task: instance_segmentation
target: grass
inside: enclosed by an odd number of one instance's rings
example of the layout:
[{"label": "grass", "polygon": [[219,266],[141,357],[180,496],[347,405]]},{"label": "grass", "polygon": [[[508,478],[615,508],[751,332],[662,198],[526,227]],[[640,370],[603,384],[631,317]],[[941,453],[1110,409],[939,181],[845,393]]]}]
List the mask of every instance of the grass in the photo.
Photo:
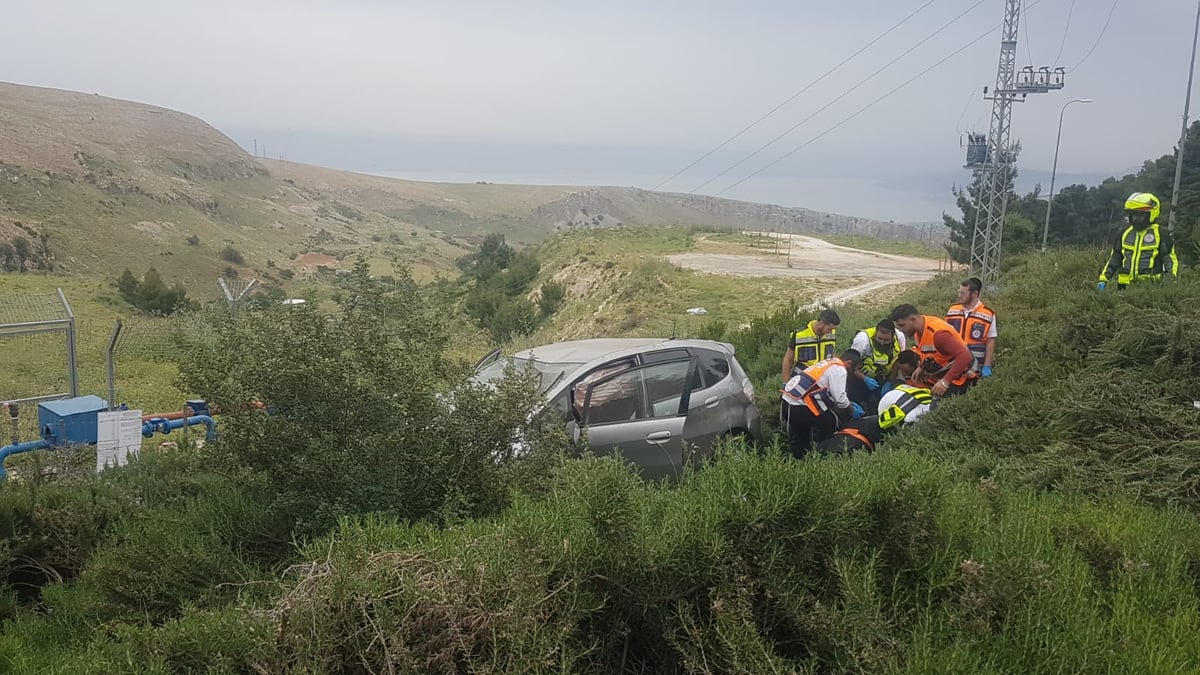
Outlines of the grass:
[{"label": "grass", "polygon": [[947,254],[944,248],[923,241],[882,239],[861,235],[839,234],[812,235],[836,245],[893,254],[934,259],[947,259]]},{"label": "grass", "polygon": [[[792,461],[770,443],[760,453],[736,446],[720,448],[715,462],[669,486],[645,483],[614,457],[564,462],[498,516],[440,527],[360,513],[276,559],[296,564],[283,573],[242,552],[230,559],[229,543],[258,541],[270,528],[260,493],[181,454],[151,453],[135,466],[84,482],[0,490],[0,508],[43,535],[13,537],[34,560],[63,560],[82,568],[65,583],[45,586],[39,611],[24,610],[9,594],[0,663],[14,672],[405,672],[735,672],[926,673],[1191,672],[1200,664],[1200,524],[1199,413],[1190,407],[1200,366],[1195,307],[1200,300],[1200,279],[1098,295],[1091,287],[1099,251],[1078,251],[1021,261],[989,301],[1004,318],[996,375],[867,454]],[[682,284],[656,257],[688,241],[686,234],[668,233],[665,240],[630,237],[579,255],[621,254],[607,275],[625,273],[609,301],[665,295],[662,282]],[[741,326],[708,321],[699,332],[732,342],[769,403],[786,333],[801,316],[772,311]],[[931,314],[948,305],[959,279],[945,275],[905,298]],[[877,306],[846,309],[840,343],[887,310]],[[137,518],[123,519],[138,494]]]},{"label": "grass", "polygon": [[[623,228],[567,233],[547,242],[538,251],[543,264],[540,280],[556,280],[567,286],[567,301],[549,324],[530,337],[520,340],[520,345],[597,336],[694,336],[709,320],[739,324],[792,303],[806,303],[848,281],[836,279],[794,279],[713,275],[678,268],[662,259],[668,254],[695,251],[755,254],[748,236],[745,241],[694,228],[677,227],[673,228]],[[705,307],[707,315],[688,315],[687,308]]]}]

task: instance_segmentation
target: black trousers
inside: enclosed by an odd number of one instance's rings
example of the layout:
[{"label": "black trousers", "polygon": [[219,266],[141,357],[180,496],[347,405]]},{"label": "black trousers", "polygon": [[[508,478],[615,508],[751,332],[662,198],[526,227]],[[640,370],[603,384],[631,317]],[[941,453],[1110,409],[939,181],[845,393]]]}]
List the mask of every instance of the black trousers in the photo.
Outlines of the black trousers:
[{"label": "black trousers", "polygon": [[864,442],[860,439],[844,434],[839,433],[815,444],[816,451],[823,454],[848,454],[859,450],[872,451],[873,447]]},{"label": "black trousers", "polygon": [[827,411],[819,415],[813,415],[806,405],[790,405],[788,412],[788,431],[789,449],[793,457],[797,459],[803,458],[806,454],[812,450],[815,443],[831,437],[837,429],[837,417],[833,412]]},{"label": "black trousers", "polygon": [[[884,431],[879,426],[878,417],[874,415],[851,420],[842,425],[832,436],[816,443],[815,450],[823,454],[848,454],[854,451],[861,450],[872,452],[877,444],[881,442]],[[856,431],[858,435],[849,435],[850,430]]]}]

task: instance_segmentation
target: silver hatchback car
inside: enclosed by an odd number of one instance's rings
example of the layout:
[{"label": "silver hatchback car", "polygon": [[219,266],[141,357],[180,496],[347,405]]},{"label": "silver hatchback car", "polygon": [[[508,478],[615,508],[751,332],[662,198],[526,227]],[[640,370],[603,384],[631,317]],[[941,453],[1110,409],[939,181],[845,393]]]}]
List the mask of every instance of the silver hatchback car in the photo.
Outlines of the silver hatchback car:
[{"label": "silver hatchback car", "polygon": [[509,365],[536,370],[548,408],[560,415],[576,442],[585,434],[588,447],[598,455],[619,450],[624,458],[640,467],[645,478],[678,477],[690,457],[708,457],[716,440],[723,437],[743,437],[756,442],[761,436],[761,417],[754,403],[754,388],[728,343],[706,340],[647,338],[604,338],[564,342],[528,349],[506,358],[496,349],[476,364],[473,381],[483,384],[502,376]]}]

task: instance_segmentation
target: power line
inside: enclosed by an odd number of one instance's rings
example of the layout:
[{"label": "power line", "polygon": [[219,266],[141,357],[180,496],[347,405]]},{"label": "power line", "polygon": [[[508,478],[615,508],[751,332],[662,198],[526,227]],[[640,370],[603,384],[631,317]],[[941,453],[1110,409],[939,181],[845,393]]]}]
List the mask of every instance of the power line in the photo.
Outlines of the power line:
[{"label": "power line", "polygon": [[1028,19],[1028,7],[1022,7],[1022,24],[1025,34],[1026,51],[1029,55],[1029,63],[1033,64],[1034,60],[1032,54],[1032,49],[1030,40],[1028,27],[1029,23]]},{"label": "power line", "polygon": [[693,194],[720,178],[788,135],[853,92],[958,21],[987,0],[977,0],[977,2],[921,40],[838,96],[782,133],[771,139],[737,162],[702,183],[687,193]]},{"label": "power line", "polygon": [[[744,177],[712,196],[720,196],[740,185],[746,181],[794,154],[845,124],[936,68],[987,37],[1002,26],[1002,23],[990,29],[920,72],[908,80],[894,88],[826,130],[780,157],[770,162],[754,172]],[[1029,4],[1030,8],[1039,4],[1042,0],[1036,0]]]},{"label": "power line", "polygon": [[1071,0],[1059,50],[1055,60],[1053,66],[1058,66],[1067,37],[1071,21],[1076,0]]},{"label": "power line", "polygon": [[1067,72],[1072,72],[1081,66],[1089,58],[1101,41],[1108,27],[1115,10],[1120,0],[1114,0],[1101,31],[1096,40],[1088,51],[1084,56],[1074,67],[1070,68]]},{"label": "power line", "polygon": [[937,0],[929,0],[891,27],[861,47],[845,59],[793,94],[788,98],[738,132],[651,189],[655,191],[680,176],[732,142],[810,89],[882,39],[899,28]]},{"label": "power line", "polygon": [[969,91],[966,103],[956,123],[955,131],[961,133],[961,123],[975,96],[975,90],[973,89]]}]

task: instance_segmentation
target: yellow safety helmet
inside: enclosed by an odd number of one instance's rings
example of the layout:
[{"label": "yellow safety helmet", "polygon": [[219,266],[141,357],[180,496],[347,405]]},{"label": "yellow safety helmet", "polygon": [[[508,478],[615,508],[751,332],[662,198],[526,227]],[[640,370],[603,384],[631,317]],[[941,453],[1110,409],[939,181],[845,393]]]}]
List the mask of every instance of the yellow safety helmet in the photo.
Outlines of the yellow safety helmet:
[{"label": "yellow safety helmet", "polygon": [[1160,212],[1160,202],[1157,197],[1150,193],[1138,192],[1129,196],[1125,203],[1125,207],[1126,212],[1148,212],[1150,217],[1148,222],[1153,223],[1157,222]]}]

